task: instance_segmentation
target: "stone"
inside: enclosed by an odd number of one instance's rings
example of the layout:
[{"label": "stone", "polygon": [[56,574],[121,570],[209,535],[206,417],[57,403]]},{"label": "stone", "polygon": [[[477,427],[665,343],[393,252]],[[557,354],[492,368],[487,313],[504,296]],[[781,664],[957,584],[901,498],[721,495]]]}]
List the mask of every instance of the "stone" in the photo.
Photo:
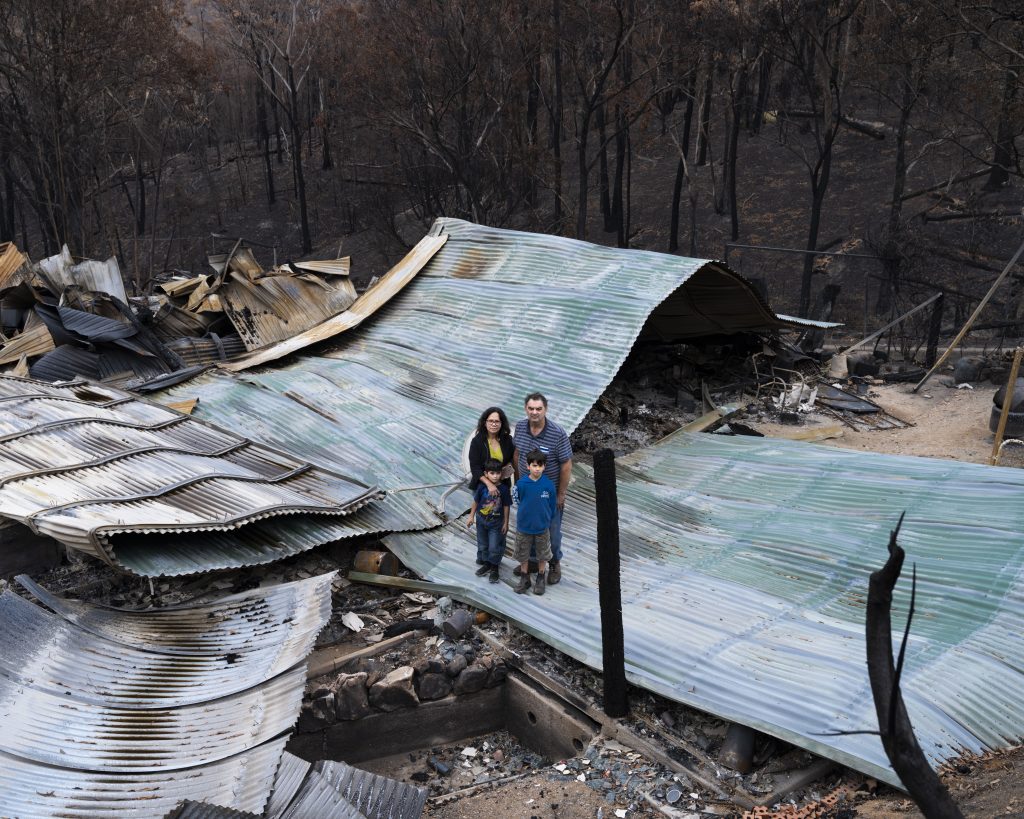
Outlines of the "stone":
[{"label": "stone", "polygon": [[461,654],[455,654],[447,665],[447,674],[451,677],[457,677],[468,665],[468,663],[465,656]]},{"label": "stone", "polygon": [[465,694],[474,693],[480,691],[486,683],[488,676],[488,670],[478,664],[474,664],[464,669],[457,677],[455,683],[454,690],[456,694]]},{"label": "stone", "polygon": [[491,666],[486,684],[486,687],[494,687],[503,683],[507,677],[508,671],[506,664],[502,659],[496,658]]},{"label": "stone", "polygon": [[678,389],[676,395],[676,405],[679,410],[686,413],[693,413],[697,411],[698,405],[694,396],[688,391],[684,389]]},{"label": "stone", "polygon": [[879,372],[880,366],[878,361],[871,353],[860,353],[848,356],[848,370],[850,375],[857,376],[877,376]]},{"label": "stone", "polygon": [[360,719],[368,715],[371,711],[368,698],[367,687],[368,675],[364,672],[339,675],[334,685],[334,696],[336,716],[338,720],[347,721]]},{"label": "stone", "polygon": [[339,671],[345,674],[351,674],[364,673],[367,675],[366,686],[370,687],[380,680],[384,675],[383,667],[380,661],[376,659],[363,657],[348,661],[339,666]]},{"label": "stone", "polygon": [[451,692],[453,683],[451,678],[445,673],[427,673],[419,677],[416,686],[417,695],[421,701],[431,701],[444,698]]},{"label": "stone", "polygon": [[982,358],[974,356],[963,356],[958,360],[954,366],[953,379],[957,384],[974,382],[983,380],[983,371],[985,366],[985,362]]},{"label": "stone", "polygon": [[444,674],[446,671],[445,663],[438,658],[422,658],[413,663],[413,667],[417,677],[419,677],[430,674]]},{"label": "stone", "polygon": [[332,693],[304,704],[299,719],[297,728],[299,732],[313,732],[321,730],[335,723],[335,701]]},{"label": "stone", "polygon": [[372,706],[383,711],[391,711],[418,705],[418,699],[413,685],[414,669],[410,666],[402,666],[392,671],[369,689],[369,701]]}]

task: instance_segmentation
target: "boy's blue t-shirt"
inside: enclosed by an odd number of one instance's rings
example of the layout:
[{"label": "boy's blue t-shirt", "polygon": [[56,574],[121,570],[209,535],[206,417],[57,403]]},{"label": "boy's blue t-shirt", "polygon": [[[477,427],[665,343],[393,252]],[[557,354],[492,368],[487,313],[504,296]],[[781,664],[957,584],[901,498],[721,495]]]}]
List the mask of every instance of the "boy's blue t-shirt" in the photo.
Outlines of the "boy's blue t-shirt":
[{"label": "boy's blue t-shirt", "polygon": [[488,526],[502,525],[504,520],[503,513],[505,507],[510,507],[512,503],[511,491],[505,483],[499,483],[497,494],[491,495],[486,485],[481,482],[473,494],[477,504],[477,519]]},{"label": "boy's blue t-shirt", "polygon": [[548,530],[557,511],[556,489],[552,481],[545,474],[535,481],[525,474],[516,484],[513,490],[513,497],[517,506],[516,530],[524,534],[540,534]]}]

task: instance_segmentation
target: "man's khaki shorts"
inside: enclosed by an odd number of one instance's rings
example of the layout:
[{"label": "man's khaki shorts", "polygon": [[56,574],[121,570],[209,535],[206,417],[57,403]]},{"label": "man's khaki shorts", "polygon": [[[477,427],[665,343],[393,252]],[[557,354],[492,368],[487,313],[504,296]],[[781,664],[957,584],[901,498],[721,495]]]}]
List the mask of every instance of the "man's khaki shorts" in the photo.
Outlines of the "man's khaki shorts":
[{"label": "man's khaki shorts", "polygon": [[545,530],[542,534],[528,534],[517,532],[515,540],[514,560],[520,564],[528,561],[530,557],[531,547],[535,550],[538,561],[544,562],[551,560],[552,554],[549,531]]}]

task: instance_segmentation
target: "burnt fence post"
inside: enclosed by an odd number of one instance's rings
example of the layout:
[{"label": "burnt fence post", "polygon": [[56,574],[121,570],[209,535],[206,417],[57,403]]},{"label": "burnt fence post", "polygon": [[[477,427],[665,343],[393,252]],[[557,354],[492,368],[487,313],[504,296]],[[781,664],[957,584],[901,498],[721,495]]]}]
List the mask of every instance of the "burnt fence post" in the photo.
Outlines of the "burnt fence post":
[{"label": "burnt fence post", "polygon": [[620,577],[619,527],[614,455],[610,449],[601,449],[594,454],[594,472],[597,527],[599,598],[601,614],[604,712],[611,717],[624,717],[628,712],[627,691],[624,664],[624,645]]}]

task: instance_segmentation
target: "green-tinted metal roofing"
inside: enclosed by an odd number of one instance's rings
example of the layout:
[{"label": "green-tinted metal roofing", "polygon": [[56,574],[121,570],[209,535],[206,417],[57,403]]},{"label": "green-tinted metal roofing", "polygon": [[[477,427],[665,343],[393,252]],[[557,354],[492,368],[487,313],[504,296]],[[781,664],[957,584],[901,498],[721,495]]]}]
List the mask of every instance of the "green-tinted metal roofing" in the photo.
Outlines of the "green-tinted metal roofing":
[{"label": "green-tinted metal roofing", "polygon": [[[900,542],[908,552],[906,573],[895,593],[893,623],[905,622],[911,563],[917,565],[917,605],[903,679],[903,693],[922,748],[935,765],[966,750],[976,752],[1018,742],[1024,733],[1024,602],[1021,589],[1024,541],[1024,471],[932,459],[879,455],[782,440],[679,434],[617,461],[626,670],[631,682],[713,714],[748,725],[898,785],[877,736],[830,736],[829,732],[877,729],[866,667],[864,622],[868,575],[885,563],[889,533],[905,510]],[[458,522],[439,532],[391,535],[386,542],[408,566],[430,580],[464,589],[461,597],[511,617],[536,636],[595,668],[601,668],[593,483],[591,470],[578,464],[564,517],[564,581],[541,598],[511,592],[511,564],[504,566],[506,584],[492,585],[474,577],[475,541]]]}]

